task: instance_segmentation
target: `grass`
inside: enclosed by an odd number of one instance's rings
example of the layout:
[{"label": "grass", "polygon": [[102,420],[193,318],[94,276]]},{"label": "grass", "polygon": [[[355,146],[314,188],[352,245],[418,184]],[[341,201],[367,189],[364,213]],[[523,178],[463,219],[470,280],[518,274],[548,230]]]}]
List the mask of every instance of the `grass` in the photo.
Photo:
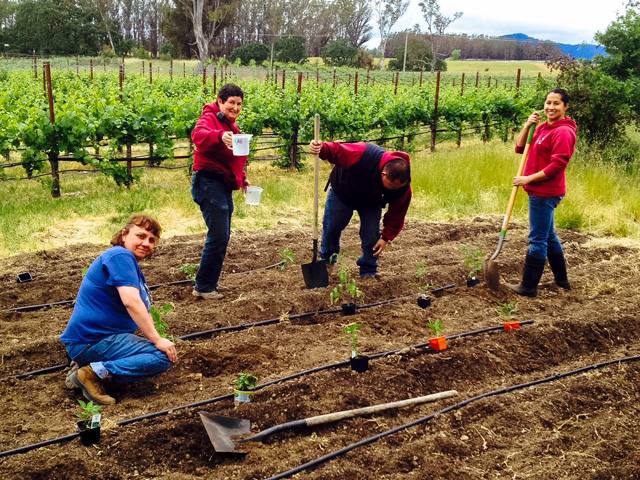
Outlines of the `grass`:
[{"label": "grass", "polygon": [[[140,182],[129,189],[117,187],[113,181],[99,174],[64,175],[61,179],[62,198],[53,199],[45,182],[30,180],[0,182],[0,202],[2,209],[0,220],[0,257],[86,242],[107,245],[114,231],[122,226],[131,213],[144,211],[156,217],[164,228],[164,237],[204,232],[204,222],[190,195],[190,180],[184,170],[145,169]],[[449,143],[440,144],[434,155],[425,150],[412,155],[414,197],[408,216],[427,221],[457,221],[483,215],[504,215],[512,188],[511,181],[521,160],[510,143],[466,141],[460,149]],[[640,240],[640,192],[637,188],[637,175],[626,173],[624,168],[614,165],[587,163],[578,151],[570,164],[567,174],[568,194],[556,212],[556,223],[559,228],[579,228],[610,235]],[[279,170],[263,162],[252,162],[248,167],[248,177],[252,183],[264,189],[260,206],[245,205],[241,192],[234,192],[235,210],[232,229],[276,228],[279,224],[291,228],[311,229],[313,210],[313,171],[309,168],[302,173]],[[526,195],[520,191],[513,214],[513,220],[527,221]],[[322,190],[330,171],[330,166],[321,162],[320,190]],[[321,191],[320,201],[321,217],[325,194]]]}]

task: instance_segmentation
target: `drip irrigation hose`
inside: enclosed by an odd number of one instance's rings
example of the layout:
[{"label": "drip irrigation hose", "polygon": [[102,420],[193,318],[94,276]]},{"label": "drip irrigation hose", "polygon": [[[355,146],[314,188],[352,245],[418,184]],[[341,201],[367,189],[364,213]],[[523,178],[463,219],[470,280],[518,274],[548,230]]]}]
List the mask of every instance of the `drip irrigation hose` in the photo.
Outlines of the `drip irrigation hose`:
[{"label": "drip irrigation hose", "polygon": [[[116,424],[118,426],[123,426],[140,421],[166,415],[181,410],[189,408],[195,408],[220,401],[233,398],[234,394],[231,393],[206,400],[157,412],[121,421]],[[259,390],[269,386],[281,383],[311,374],[326,370],[338,368],[349,365],[351,361],[347,360],[318,367],[297,373],[278,379],[256,386],[255,390]],[[16,454],[25,453],[31,450],[57,443],[60,443],[78,437],[79,433],[73,434],[2,452],[0,452],[0,458]],[[391,355],[407,349],[416,349],[430,346],[429,342],[368,356],[370,359],[379,358]],[[447,340],[483,333],[496,330],[503,330],[504,326],[497,326],[450,336]],[[533,320],[521,321],[519,325],[533,324]]]},{"label": "drip irrigation hose", "polygon": [[[180,340],[190,340],[203,337],[209,337],[217,333],[223,333],[237,331],[279,323],[281,318],[275,318],[257,322],[232,326],[218,328],[174,337]],[[425,292],[383,301],[365,305],[357,305],[358,309],[383,305],[410,298],[416,297],[425,293],[437,293],[441,291],[455,287],[455,283],[449,285],[429,290]],[[17,379],[24,378],[29,376],[56,372],[62,370],[67,367],[67,364],[60,364],[39,370],[35,370],[12,376],[1,378],[0,383],[12,378]],[[341,309],[323,310],[290,315],[288,319],[298,319],[316,315],[338,313],[343,310]],[[178,282],[172,282],[172,284],[191,282],[191,279]],[[167,284],[162,284],[149,287],[149,289],[156,288]],[[266,269],[273,268],[281,264],[281,263],[264,268]],[[239,274],[250,273],[249,272],[240,272]],[[24,309],[29,307],[20,307]]]},{"label": "drip irrigation hose", "polygon": [[359,447],[373,443],[385,437],[429,421],[437,416],[459,409],[481,399],[503,394],[548,382],[554,381],[558,379],[615,364],[640,360],[640,356],[633,356],[601,363],[589,366],[526,383],[516,385],[478,395],[453,405],[427,416],[360,441],[331,453],[274,476],[270,477],[265,480],[275,480],[287,478],[302,471],[314,468],[326,462],[351,451]]},{"label": "drip irrigation hose", "polygon": [[[53,306],[67,305],[75,302],[75,299],[45,304],[18,307],[2,310],[0,312],[16,312],[36,310]],[[165,286],[170,286],[181,285],[190,283],[194,283],[194,280],[188,279],[183,280],[148,286],[149,290],[153,290]],[[265,270],[272,269],[282,265],[285,262],[280,262],[255,270]],[[255,271],[254,269],[241,272],[235,272],[228,275],[238,275],[249,274]]]}]

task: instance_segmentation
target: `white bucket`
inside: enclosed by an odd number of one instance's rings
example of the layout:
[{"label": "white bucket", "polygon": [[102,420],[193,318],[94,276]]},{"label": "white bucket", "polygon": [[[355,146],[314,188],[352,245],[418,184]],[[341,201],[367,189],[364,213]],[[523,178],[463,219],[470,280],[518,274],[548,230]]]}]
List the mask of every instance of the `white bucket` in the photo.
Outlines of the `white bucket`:
[{"label": "white bucket", "polygon": [[263,190],[261,187],[253,186],[249,186],[246,193],[245,198],[246,203],[250,205],[259,205],[261,196]]},{"label": "white bucket", "polygon": [[249,155],[250,145],[250,140],[253,135],[249,134],[233,134],[232,137],[233,152],[235,156],[245,156]]}]

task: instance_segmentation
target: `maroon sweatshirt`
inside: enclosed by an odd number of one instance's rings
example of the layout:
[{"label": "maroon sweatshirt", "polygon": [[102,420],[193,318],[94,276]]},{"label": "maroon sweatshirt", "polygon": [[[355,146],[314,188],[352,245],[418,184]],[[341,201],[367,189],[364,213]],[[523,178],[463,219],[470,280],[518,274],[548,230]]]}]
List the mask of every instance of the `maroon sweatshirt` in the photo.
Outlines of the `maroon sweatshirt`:
[{"label": "maroon sweatshirt", "polygon": [[237,125],[220,111],[218,104],[214,102],[204,106],[203,112],[196,125],[191,136],[195,146],[193,170],[197,171],[205,169],[220,172],[224,175],[225,185],[234,190],[241,189],[246,178],[244,170],[248,156],[234,156],[233,151],[222,142],[222,136],[226,130],[237,134],[241,133]]},{"label": "maroon sweatshirt", "polygon": [[[524,190],[535,196],[544,197],[554,197],[566,194],[565,170],[575,150],[577,125],[571,118],[567,117],[550,125],[546,121],[538,126],[535,130],[523,175],[531,175],[543,170],[548,177],[524,186]],[[516,147],[516,153],[523,153],[524,147]]]},{"label": "maroon sweatshirt", "polygon": [[[319,157],[328,161],[332,164],[348,169],[358,162],[364,154],[367,145],[365,142],[351,143],[323,142]],[[383,229],[380,237],[386,241],[391,241],[398,235],[404,226],[405,217],[411,201],[412,195],[412,191],[410,185],[400,197],[389,202],[388,209],[383,218]],[[379,166],[380,173],[386,163],[393,160],[400,159],[410,163],[410,159],[408,153],[395,151],[383,153]],[[373,194],[381,194],[382,192],[373,191],[378,188],[382,189],[380,181],[380,185],[370,185]]]}]

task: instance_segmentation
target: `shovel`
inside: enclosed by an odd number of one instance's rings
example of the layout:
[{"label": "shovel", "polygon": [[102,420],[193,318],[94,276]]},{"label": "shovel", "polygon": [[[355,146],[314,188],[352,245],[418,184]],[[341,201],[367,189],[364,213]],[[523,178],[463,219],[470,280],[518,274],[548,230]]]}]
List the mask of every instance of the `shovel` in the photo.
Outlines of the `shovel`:
[{"label": "shovel", "polygon": [[[314,189],[315,193],[314,202],[314,217],[313,240],[313,262],[302,265],[302,271],[305,283],[307,288],[312,288],[327,287],[329,284],[329,279],[325,261],[317,261],[318,245],[318,215],[319,161],[319,156],[315,155],[315,184]],[[320,124],[320,115],[315,114],[314,137],[315,142],[319,142]]]},{"label": "shovel", "polygon": [[[511,195],[499,238],[497,249],[489,259],[484,263],[485,280],[490,289],[495,290],[499,290],[500,282],[500,274],[499,265],[495,260],[500,252],[506,236],[508,226],[518,190],[519,186],[513,186]],[[517,174],[518,177],[523,173],[527,160],[530,147],[535,129],[535,124],[530,129],[525,148]]]},{"label": "shovel", "polygon": [[296,428],[313,426],[391,409],[435,401],[456,396],[458,392],[454,390],[450,390],[420,397],[345,411],[331,413],[293,421],[278,425],[262,431],[252,436],[234,441],[233,436],[250,433],[250,421],[245,419],[239,419],[217,415],[207,412],[199,412],[203,423],[216,452],[233,452],[237,443],[260,442],[266,437],[271,434]]}]

